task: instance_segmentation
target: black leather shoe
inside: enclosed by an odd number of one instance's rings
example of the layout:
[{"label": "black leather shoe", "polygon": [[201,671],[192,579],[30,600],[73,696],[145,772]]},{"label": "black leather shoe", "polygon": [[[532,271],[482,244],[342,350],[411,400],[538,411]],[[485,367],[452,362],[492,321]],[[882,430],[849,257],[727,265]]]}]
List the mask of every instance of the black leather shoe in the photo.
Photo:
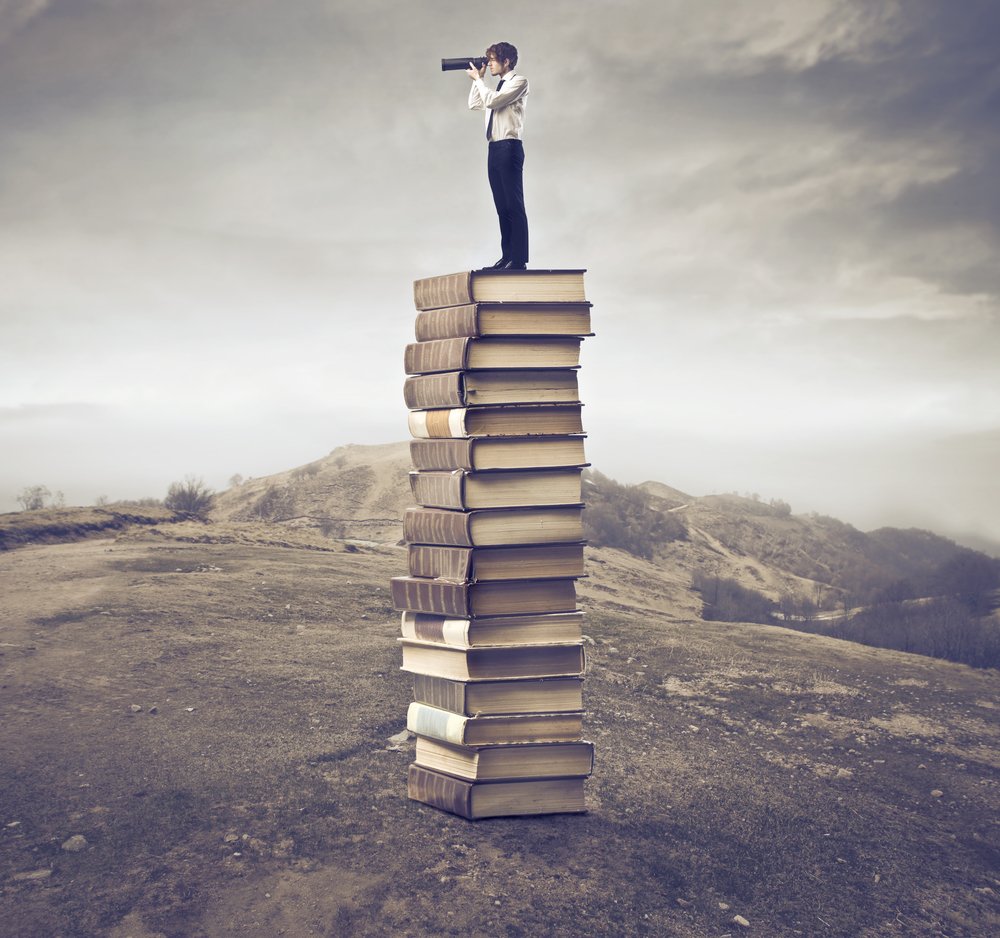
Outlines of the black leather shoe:
[{"label": "black leather shoe", "polygon": [[501,257],[498,261],[488,267],[483,269],[503,269],[509,266],[510,262],[507,258]]},{"label": "black leather shoe", "polygon": [[526,263],[522,262],[507,261],[502,269],[515,270],[522,270],[526,269]]}]

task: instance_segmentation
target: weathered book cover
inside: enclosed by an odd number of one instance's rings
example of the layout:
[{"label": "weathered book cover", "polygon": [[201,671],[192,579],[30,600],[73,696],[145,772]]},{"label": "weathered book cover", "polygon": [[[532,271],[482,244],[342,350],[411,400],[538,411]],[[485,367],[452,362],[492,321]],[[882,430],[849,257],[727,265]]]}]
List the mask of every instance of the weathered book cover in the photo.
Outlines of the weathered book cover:
[{"label": "weathered book cover", "polygon": [[495,370],[512,370],[578,367],[582,338],[561,336],[519,337],[489,336],[474,338],[455,338],[407,344],[404,354],[404,372],[409,375],[459,371],[471,368]]},{"label": "weathered book cover", "polygon": [[465,271],[418,280],[414,282],[414,301],[417,310],[423,310],[465,305],[477,302],[587,302],[583,290],[583,269],[533,269],[529,270],[487,270]]},{"label": "weathered book cover", "polygon": [[[590,302],[573,302],[569,303],[530,303],[516,304],[516,314],[503,308],[513,304],[473,304],[425,310],[416,315],[415,338],[420,342],[459,337],[473,337],[492,334],[523,335],[590,335]],[[494,322],[498,313],[505,315],[507,324],[501,327]],[[511,323],[523,320],[524,326],[519,329]]]},{"label": "weathered book cover", "polygon": [[394,608],[399,611],[411,611],[463,617],[476,617],[484,615],[513,615],[549,612],[571,612],[577,609],[575,579],[559,579],[535,581],[508,581],[469,583],[406,576],[391,578],[391,592]]},{"label": "weathered book cover", "polygon": [[582,612],[470,619],[409,612],[401,613],[401,633],[403,638],[420,641],[428,641],[460,647],[479,647],[489,645],[579,643],[582,639]]},{"label": "weathered book cover", "polygon": [[403,390],[404,400],[410,410],[419,410],[503,404],[579,403],[578,377],[576,369],[527,369],[521,370],[486,369],[473,371],[460,371],[415,375],[406,379]]},{"label": "weathered book cover", "polygon": [[[579,506],[554,506],[533,508],[510,508],[465,510],[430,507],[415,507],[407,509],[404,514],[404,540],[409,543],[448,545],[462,547],[501,545],[581,542],[585,540],[582,519],[583,508]],[[499,521],[504,524],[503,530],[494,524]]]},{"label": "weathered book cover", "polygon": [[463,408],[411,411],[408,415],[408,425],[411,435],[418,439],[477,437],[562,436],[583,433],[581,404],[540,405],[521,405],[499,405],[476,408]]},{"label": "weathered book cover", "polygon": [[557,544],[539,545],[471,547],[426,544],[410,544],[408,548],[409,571],[411,576],[437,578],[465,582],[551,579],[562,578],[576,578],[584,576],[584,544]]},{"label": "weathered book cover", "polygon": [[[489,455],[498,447],[489,441],[469,438],[441,439],[415,439],[410,441],[410,457],[415,470],[486,470],[500,468],[582,467],[590,464],[585,461],[583,435],[554,435],[556,436],[506,437],[503,441],[507,456],[503,459]],[[526,455],[527,460],[513,458],[522,452]]]},{"label": "weathered book cover", "polygon": [[407,711],[407,729],[415,734],[459,745],[470,745],[494,743],[569,742],[581,740],[583,716],[582,712],[542,713],[513,715],[465,716],[419,702],[412,702]]},{"label": "weathered book cover", "polygon": [[582,709],[582,677],[576,676],[535,679],[462,681],[417,673],[413,675],[414,700],[464,715],[561,711],[573,711]]}]

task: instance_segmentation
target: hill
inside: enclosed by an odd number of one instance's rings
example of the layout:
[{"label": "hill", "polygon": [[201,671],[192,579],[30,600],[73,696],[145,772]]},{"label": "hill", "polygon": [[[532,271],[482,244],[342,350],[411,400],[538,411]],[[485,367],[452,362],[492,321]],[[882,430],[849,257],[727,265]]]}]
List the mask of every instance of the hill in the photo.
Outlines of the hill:
[{"label": "hill", "polygon": [[607,547],[590,548],[583,598],[588,614],[587,730],[599,749],[587,815],[468,823],[406,800],[404,780],[413,745],[392,742],[403,725],[411,687],[399,671],[398,620],[389,607],[386,581],[405,566],[404,551],[393,544],[360,545],[329,538],[317,529],[256,523],[186,521],[124,531],[113,538],[0,552],[0,678],[5,716],[0,726],[0,913],[10,935],[206,938],[240,934],[358,936],[406,935],[703,936],[707,935],[978,936],[1000,929],[996,815],[1000,745],[996,719],[997,673],[760,625],[702,622],[686,570]]}]

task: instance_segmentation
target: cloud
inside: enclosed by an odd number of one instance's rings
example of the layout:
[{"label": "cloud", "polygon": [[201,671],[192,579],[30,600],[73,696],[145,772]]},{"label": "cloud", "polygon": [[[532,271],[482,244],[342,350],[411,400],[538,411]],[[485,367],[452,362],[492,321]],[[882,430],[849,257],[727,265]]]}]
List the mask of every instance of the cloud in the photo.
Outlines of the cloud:
[{"label": "cloud", "polygon": [[51,0],[0,0],[0,46],[9,41],[22,29],[38,16],[42,15],[51,4]]}]

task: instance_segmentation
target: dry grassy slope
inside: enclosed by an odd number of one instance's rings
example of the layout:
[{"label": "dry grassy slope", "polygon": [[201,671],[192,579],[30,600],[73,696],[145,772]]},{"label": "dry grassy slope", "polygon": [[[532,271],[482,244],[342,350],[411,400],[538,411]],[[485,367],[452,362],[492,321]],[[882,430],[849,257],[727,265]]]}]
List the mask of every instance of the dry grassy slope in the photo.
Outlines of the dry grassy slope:
[{"label": "dry grassy slope", "polygon": [[214,521],[271,521],[295,527],[320,528],[337,536],[382,542],[393,542],[401,536],[401,521],[404,509],[411,502],[407,476],[410,466],[408,444],[402,442],[379,445],[346,445],[307,465],[266,477],[249,480],[218,495],[211,516]]},{"label": "dry grassy slope", "polygon": [[[0,922],[0,932],[24,938],[108,935],[112,938],[217,938],[241,934],[351,936],[405,935],[697,936],[743,934],[732,917],[745,916],[753,936],[981,936],[1000,930],[998,804],[997,674],[769,627],[698,622],[681,562],[650,564],[612,549],[588,549],[589,578],[581,584],[588,631],[587,732],[599,747],[588,815],[469,823],[406,801],[404,779],[413,746],[394,751],[387,739],[402,727],[411,687],[399,670],[398,619],[389,609],[386,580],[405,566],[405,551],[390,544],[346,550],[315,530],[270,525],[190,522],[132,531],[118,538],[0,552]],[[61,849],[71,834],[87,838],[80,852]]]}]

